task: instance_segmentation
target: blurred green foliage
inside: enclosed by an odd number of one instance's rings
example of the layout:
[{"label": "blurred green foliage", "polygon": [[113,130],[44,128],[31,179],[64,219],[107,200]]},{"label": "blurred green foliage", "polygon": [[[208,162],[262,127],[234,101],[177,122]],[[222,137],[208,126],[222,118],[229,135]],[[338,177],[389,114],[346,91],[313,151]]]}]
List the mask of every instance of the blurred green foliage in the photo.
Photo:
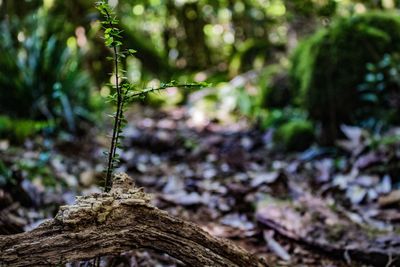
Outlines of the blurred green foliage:
[{"label": "blurred green foliage", "polygon": [[[392,54],[398,45],[397,14],[388,11],[399,10],[400,0],[223,0],[139,0],[135,1],[115,0],[110,2],[119,18],[124,37],[124,44],[140,52],[120,60],[129,80],[147,87],[158,86],[161,80],[175,80],[182,84],[189,80],[212,82],[215,86],[205,90],[203,102],[195,105],[205,114],[214,113],[219,120],[228,120],[239,113],[259,122],[262,127],[278,127],[285,121],[307,116],[308,111],[313,120],[322,121],[329,140],[334,139],[339,124],[362,120],[363,125],[372,124],[358,114],[367,114],[362,110],[377,114],[384,97],[379,96],[377,102],[373,100],[383,83],[393,85],[392,76],[384,74],[384,81],[371,82],[369,73],[374,75],[380,71],[366,69],[367,62],[376,66],[386,53]],[[54,0],[2,0],[0,6],[1,25],[0,42],[0,112],[12,119],[51,121],[62,128],[72,131],[79,126],[79,121],[93,117],[93,108],[113,92],[101,85],[109,81],[108,72],[113,72],[113,64],[103,59],[112,53],[102,45],[100,25],[93,1],[81,0],[72,1]],[[183,103],[189,99],[188,94],[171,90],[158,96],[151,96],[147,102],[158,105],[174,105]],[[238,86],[231,82],[238,76],[245,75],[248,71],[257,73],[255,78]],[[288,57],[303,38],[308,36],[312,37],[299,44],[293,57]],[[359,112],[348,114],[355,105],[363,107]],[[291,73],[294,83],[289,83],[288,68],[293,65]],[[378,125],[384,116],[379,115],[373,124]],[[374,15],[358,14],[373,11]],[[355,95],[359,101],[351,101]],[[376,10],[385,10],[378,14]]]},{"label": "blurred green foliage", "polygon": [[[0,61],[0,112],[12,118],[55,121],[60,123],[71,131],[75,131],[78,119],[88,118],[90,108],[90,90],[91,82],[88,75],[84,69],[79,49],[74,40],[63,35],[63,29],[69,26],[60,18],[54,18],[43,9],[39,10],[21,21],[17,18],[5,21],[1,24],[0,43],[2,54]],[[27,121],[15,121],[20,126],[25,125],[15,133],[20,138],[29,127]]]},{"label": "blurred green foliage", "polygon": [[2,160],[0,160],[0,187],[4,186],[9,183],[15,183],[14,179],[13,179],[11,170],[10,170]]},{"label": "blurred green foliage", "polygon": [[24,119],[12,119],[7,116],[0,116],[0,138],[4,138],[4,139],[8,138],[11,142],[21,143],[28,137],[30,137],[39,132],[45,129],[49,129],[53,127],[53,123],[49,121],[39,121]]},{"label": "blurred green foliage", "polygon": [[15,168],[22,172],[22,176],[25,177],[33,182],[38,182],[47,188],[51,187],[60,186],[65,186],[65,181],[61,180],[57,180],[56,176],[50,165],[51,154],[49,151],[43,150],[38,156],[36,160],[28,159],[21,159],[15,163]]},{"label": "blurred green foliage", "polygon": [[358,87],[358,92],[359,92],[362,104],[360,109],[355,111],[357,112],[356,116],[360,118],[362,126],[380,132],[392,124],[400,124],[400,53],[394,53],[392,54],[384,54],[381,60],[376,63],[368,63],[366,66],[366,74],[363,82]]},{"label": "blurred green foliage", "polygon": [[306,149],[313,143],[314,139],[314,128],[312,123],[306,120],[293,120],[284,124],[277,129],[274,135],[274,139],[278,144],[282,145],[285,150],[290,151],[302,151]]},{"label": "blurred green foliage", "polygon": [[290,82],[289,80],[287,67],[285,67],[280,64],[273,64],[264,69],[260,74],[259,78],[258,83],[262,105],[264,108],[273,109],[279,108],[283,108],[287,106],[291,103],[292,97],[292,91],[290,87]]},{"label": "blurred green foliage", "polygon": [[293,56],[291,74],[293,81],[293,87],[299,90],[300,102],[306,108],[313,119],[321,122],[327,143],[331,143],[337,136],[340,123],[357,123],[360,119],[356,111],[363,107],[363,102],[357,89],[358,85],[362,83],[366,74],[366,64],[370,62],[378,62],[385,53],[400,51],[400,18],[396,13],[380,12],[373,12],[340,19],[327,28],[319,31],[299,45]]},{"label": "blurred green foliage", "polygon": [[303,109],[290,107],[286,107],[286,108],[275,109],[271,109],[268,113],[268,114],[261,123],[262,123],[263,128],[278,128],[287,123],[294,120],[298,121],[302,121],[307,120],[307,114]]}]

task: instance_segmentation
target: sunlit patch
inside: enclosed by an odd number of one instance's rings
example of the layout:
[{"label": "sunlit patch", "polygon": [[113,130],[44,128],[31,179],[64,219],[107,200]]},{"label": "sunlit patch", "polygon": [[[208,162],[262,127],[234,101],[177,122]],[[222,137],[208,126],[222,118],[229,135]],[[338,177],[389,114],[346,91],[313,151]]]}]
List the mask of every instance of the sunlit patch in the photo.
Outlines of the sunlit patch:
[{"label": "sunlit patch", "polygon": [[176,49],[171,49],[168,54],[169,59],[172,61],[174,61],[178,58],[179,54],[178,50]]},{"label": "sunlit patch", "polygon": [[137,16],[139,16],[143,14],[144,12],[144,6],[140,4],[136,5],[135,5],[132,10],[133,14]]},{"label": "sunlit patch", "polygon": [[206,80],[207,78],[207,74],[204,72],[199,72],[194,76],[194,80],[197,82],[202,82]]},{"label": "sunlit patch", "polygon": [[211,35],[213,31],[213,25],[211,24],[206,24],[203,28],[204,33],[207,35]]},{"label": "sunlit patch", "polygon": [[100,91],[100,95],[103,97],[106,97],[110,95],[110,88],[106,86],[103,86]]},{"label": "sunlit patch", "polygon": [[386,8],[390,9],[391,8],[395,8],[395,2],[392,0],[382,0],[382,5]]},{"label": "sunlit patch", "polygon": [[116,82],[116,77],[115,73],[111,75],[110,74],[110,78],[109,83],[115,86],[116,84],[115,80]]},{"label": "sunlit patch", "polygon": [[188,122],[189,127],[201,128],[208,124],[208,120],[207,115],[202,108],[193,108],[190,113],[191,116]]},{"label": "sunlit patch", "polygon": [[127,75],[130,81],[135,82],[139,82],[142,76],[142,70],[141,72],[142,66],[140,60],[139,60],[133,56],[130,56],[127,61]]},{"label": "sunlit patch", "polygon": [[224,33],[223,38],[224,42],[228,44],[233,44],[235,42],[235,38],[233,33],[229,32],[225,32],[227,33]]},{"label": "sunlit patch", "polygon": [[108,0],[108,4],[113,8],[115,8],[118,4],[119,1],[117,0]]},{"label": "sunlit patch", "polygon": [[152,88],[156,88],[160,86],[160,81],[157,79],[153,79],[147,83],[147,87]]},{"label": "sunlit patch", "polygon": [[46,9],[50,9],[54,4],[54,0],[44,0],[43,3],[44,8]]},{"label": "sunlit patch", "polygon": [[223,8],[218,11],[218,16],[221,20],[226,21],[230,20],[232,16],[232,12],[228,9],[227,8]]},{"label": "sunlit patch", "polygon": [[268,14],[272,15],[273,16],[281,16],[285,15],[286,11],[285,5],[282,3],[275,3],[277,4],[270,5],[267,9]]},{"label": "sunlit patch", "polygon": [[67,40],[67,45],[69,49],[74,50],[76,49],[77,45],[77,39],[74,37],[69,37]]},{"label": "sunlit patch", "polygon": [[362,13],[366,12],[366,8],[363,4],[359,3],[356,3],[358,4],[355,4],[354,9],[357,13]]},{"label": "sunlit patch", "polygon": [[25,40],[25,36],[23,32],[19,32],[17,36],[18,41],[20,42],[24,42]]},{"label": "sunlit patch", "polygon": [[237,1],[239,2],[237,2],[234,4],[234,8],[235,12],[239,13],[243,13],[241,12],[245,11],[245,5],[241,2]]},{"label": "sunlit patch", "polygon": [[80,26],[76,28],[75,33],[77,38],[77,42],[78,46],[82,48],[87,44],[87,40],[85,31],[84,27]]},{"label": "sunlit patch", "polygon": [[222,34],[224,30],[222,25],[220,24],[218,24],[214,26],[213,29],[213,33],[216,35],[220,35]]},{"label": "sunlit patch", "polygon": [[178,94],[179,90],[178,92],[179,89],[175,87],[171,87],[171,88],[166,89],[166,93],[168,96],[172,96]]}]

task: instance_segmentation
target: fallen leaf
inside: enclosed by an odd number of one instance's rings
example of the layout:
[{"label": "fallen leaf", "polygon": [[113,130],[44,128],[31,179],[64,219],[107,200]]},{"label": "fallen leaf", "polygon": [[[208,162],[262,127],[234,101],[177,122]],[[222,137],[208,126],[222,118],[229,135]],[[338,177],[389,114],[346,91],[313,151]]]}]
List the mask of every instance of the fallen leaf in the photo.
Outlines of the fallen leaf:
[{"label": "fallen leaf", "polygon": [[367,139],[368,135],[366,131],[358,127],[345,125],[342,125],[340,128],[347,138],[349,140],[341,140],[337,141],[337,145],[347,151],[351,153],[353,154],[351,155],[356,155],[360,154],[365,147],[366,146],[365,141]]},{"label": "fallen leaf", "polygon": [[355,167],[362,170],[363,169],[370,167],[372,165],[377,164],[383,162],[385,158],[384,155],[382,155],[374,151],[372,151],[357,158],[356,162],[354,163],[354,167]]},{"label": "fallen leaf", "polygon": [[222,224],[226,225],[243,230],[253,230],[255,227],[254,223],[250,222],[247,217],[246,215],[237,213],[232,213],[234,214],[230,214],[226,215],[220,220]]},{"label": "fallen leaf", "polygon": [[347,189],[346,193],[346,197],[350,200],[352,204],[357,204],[361,203],[366,196],[367,194],[367,190],[361,186],[355,185],[356,186],[351,186]]},{"label": "fallen leaf", "polygon": [[269,184],[274,182],[278,179],[279,175],[279,172],[273,171],[275,172],[264,172],[260,173],[254,172],[250,172],[248,173],[251,178],[252,178],[251,182],[251,186],[254,188],[255,188],[263,184]]},{"label": "fallen leaf", "polygon": [[289,261],[291,260],[291,256],[288,253],[285,248],[284,248],[273,238],[274,232],[272,231],[263,231],[263,235],[264,239],[267,243],[268,248],[283,260],[285,261]]},{"label": "fallen leaf", "polygon": [[378,199],[378,203],[380,207],[385,207],[390,206],[396,204],[400,204],[400,190],[395,190],[393,191],[387,195],[386,196],[382,196]]},{"label": "fallen leaf", "polygon": [[180,193],[172,194],[166,194],[161,196],[162,198],[163,199],[173,203],[185,206],[188,206],[201,204],[205,202],[202,196],[196,192],[187,193],[185,192],[178,192]]},{"label": "fallen leaf", "polygon": [[333,166],[333,160],[331,159],[323,159],[323,160],[315,162],[315,166],[318,172],[316,179],[320,182],[326,182],[330,180],[331,173]]}]

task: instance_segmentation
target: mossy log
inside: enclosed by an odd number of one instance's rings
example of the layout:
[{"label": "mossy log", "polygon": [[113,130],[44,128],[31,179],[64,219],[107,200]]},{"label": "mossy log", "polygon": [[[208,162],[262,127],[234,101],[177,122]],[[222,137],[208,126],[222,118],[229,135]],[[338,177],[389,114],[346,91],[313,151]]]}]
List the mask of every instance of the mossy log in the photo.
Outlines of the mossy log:
[{"label": "mossy log", "polygon": [[112,190],[108,193],[95,194],[84,197],[77,197],[76,204],[69,206],[62,206],[54,219],[48,220],[32,231],[10,236],[0,236],[0,266],[32,266],[53,265],[93,258],[98,256],[116,254],[134,249],[143,248],[153,249],[164,252],[180,260],[190,266],[268,266],[263,260],[257,258],[246,251],[225,240],[219,239],[210,235],[194,224],[171,216],[153,206],[149,203],[150,197],[141,190],[133,186],[133,181],[126,174],[120,174],[115,176]]}]

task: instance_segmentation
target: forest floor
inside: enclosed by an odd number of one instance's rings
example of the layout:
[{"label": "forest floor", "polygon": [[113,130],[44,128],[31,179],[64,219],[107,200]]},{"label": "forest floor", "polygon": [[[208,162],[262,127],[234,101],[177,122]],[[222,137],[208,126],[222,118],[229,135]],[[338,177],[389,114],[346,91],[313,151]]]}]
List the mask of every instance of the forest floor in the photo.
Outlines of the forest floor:
[{"label": "forest floor", "polygon": [[[202,125],[194,123],[188,116],[186,108],[176,108],[163,112],[147,108],[134,110],[127,115],[129,123],[125,131],[124,150],[120,152],[122,161],[119,171],[127,172],[146,191],[153,194],[153,204],[169,213],[194,222],[213,235],[229,239],[250,251],[265,258],[273,266],[371,266],[399,266],[397,259],[400,249],[400,194],[398,189],[400,173],[398,141],[375,144],[373,138],[361,129],[348,127],[344,129],[348,140],[338,143],[340,149],[323,149],[315,146],[301,153],[286,153],[275,149],[271,131],[262,131],[251,128],[245,121],[225,126],[213,121]],[[107,146],[107,139],[95,131],[77,141],[67,137],[54,143],[41,139],[26,142],[23,149],[12,148],[6,141],[0,142],[0,159],[13,171],[14,187],[6,182],[0,191],[0,230],[3,235],[31,229],[46,218],[53,217],[60,204],[72,203],[76,195],[99,191],[101,172],[105,161],[101,154],[101,149]],[[156,252],[139,250],[116,257],[103,257],[103,263],[113,266],[184,266],[180,262]],[[30,181],[23,178],[33,174],[37,178]],[[79,265],[90,266],[90,261]]]}]

